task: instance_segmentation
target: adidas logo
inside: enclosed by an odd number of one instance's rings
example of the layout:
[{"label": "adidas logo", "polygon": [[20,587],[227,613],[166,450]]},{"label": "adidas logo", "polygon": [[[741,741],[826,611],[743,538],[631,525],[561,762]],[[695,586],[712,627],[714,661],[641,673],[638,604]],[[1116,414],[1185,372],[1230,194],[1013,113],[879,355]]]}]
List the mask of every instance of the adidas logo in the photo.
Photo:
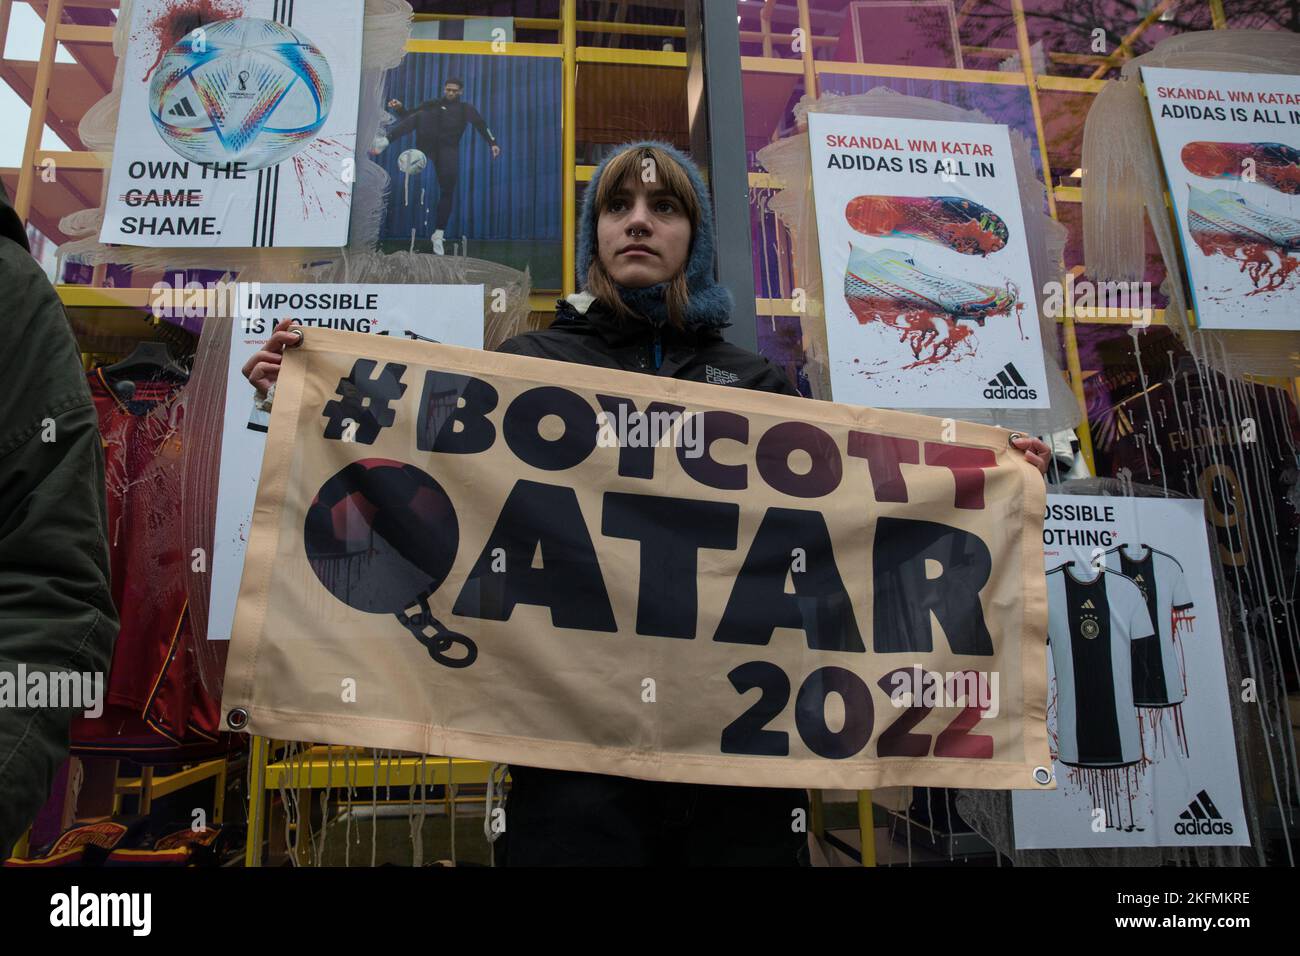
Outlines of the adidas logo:
[{"label": "adidas logo", "polygon": [[1088,599],[1082,606],[1083,609],[1096,609],[1092,599]]},{"label": "adidas logo", "polygon": [[197,115],[190,102],[189,97],[183,97],[177,104],[167,111],[169,115],[194,118]]},{"label": "adidas logo", "polygon": [[1012,363],[1008,363],[987,386],[982,395],[987,399],[1005,399],[1034,400],[1038,397],[1036,390],[1027,386],[1026,382]]},{"label": "adidas logo", "polygon": [[1201,790],[1189,805],[1179,816],[1179,822],[1175,824],[1174,831],[1180,835],[1223,834],[1233,834],[1232,824],[1223,820],[1221,815],[1205,790]]}]

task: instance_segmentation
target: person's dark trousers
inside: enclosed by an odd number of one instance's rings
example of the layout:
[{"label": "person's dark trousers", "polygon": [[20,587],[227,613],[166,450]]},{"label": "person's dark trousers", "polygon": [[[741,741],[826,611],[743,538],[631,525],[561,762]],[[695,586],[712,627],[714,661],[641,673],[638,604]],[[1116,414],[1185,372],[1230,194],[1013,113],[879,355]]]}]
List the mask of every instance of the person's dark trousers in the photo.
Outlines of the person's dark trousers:
[{"label": "person's dark trousers", "polygon": [[807,791],[660,783],[608,776],[511,766],[512,785],[505,807],[505,830],[495,845],[496,863],[508,866],[807,866]]},{"label": "person's dark trousers", "polygon": [[435,229],[445,229],[450,217],[460,174],[460,156],[459,143],[440,143],[429,157],[435,167],[439,191],[439,196],[435,216]]}]

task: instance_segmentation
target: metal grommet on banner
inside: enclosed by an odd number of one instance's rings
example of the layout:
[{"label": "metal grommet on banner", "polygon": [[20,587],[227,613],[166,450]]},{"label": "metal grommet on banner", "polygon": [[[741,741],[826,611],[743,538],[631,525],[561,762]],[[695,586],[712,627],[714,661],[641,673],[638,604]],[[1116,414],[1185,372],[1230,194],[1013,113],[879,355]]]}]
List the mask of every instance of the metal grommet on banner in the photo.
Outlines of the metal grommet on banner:
[{"label": "metal grommet on banner", "polygon": [[1039,766],[1033,769],[1033,779],[1039,784],[1045,786],[1051,783],[1052,779],[1052,774],[1049,768],[1043,766]]},{"label": "metal grommet on banner", "polygon": [[1010,446],[1014,448],[1016,440],[1026,437],[1024,433],[1014,432],[1009,435],[1008,442]]},{"label": "metal grommet on banner", "polygon": [[288,348],[293,348],[300,347],[303,343],[305,338],[303,330],[297,326],[286,331],[297,335],[297,341],[286,346]]},{"label": "metal grommet on banner", "polygon": [[230,728],[235,731],[240,731],[248,724],[248,714],[246,710],[242,708],[234,708],[227,714],[227,723]]}]

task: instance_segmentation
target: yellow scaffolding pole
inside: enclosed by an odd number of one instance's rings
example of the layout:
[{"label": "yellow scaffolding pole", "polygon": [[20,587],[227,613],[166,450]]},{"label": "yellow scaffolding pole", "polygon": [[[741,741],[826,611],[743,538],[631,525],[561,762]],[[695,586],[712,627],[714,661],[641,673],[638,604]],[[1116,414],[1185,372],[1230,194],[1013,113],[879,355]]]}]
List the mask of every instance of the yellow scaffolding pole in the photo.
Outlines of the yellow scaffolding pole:
[{"label": "yellow scaffolding pole", "polygon": [[266,795],[266,768],[268,760],[270,740],[266,737],[254,735],[251,739],[249,758],[248,810],[245,858],[245,867],[260,867],[262,862],[261,843],[263,831],[265,827]]},{"label": "yellow scaffolding pole", "polygon": [[12,9],[12,0],[0,0],[0,58],[3,58],[3,54],[7,44],[7,38],[11,19]]},{"label": "yellow scaffolding pole", "polygon": [[811,19],[808,0],[798,0],[798,8],[799,26],[804,38],[802,46],[801,55],[806,95],[815,98],[820,94],[816,77],[816,67],[813,54]]},{"label": "yellow scaffolding pole", "polygon": [[576,165],[576,74],[577,68],[576,17],[576,0],[563,0],[563,89],[562,122],[563,143],[562,182],[563,223],[562,238],[562,293],[566,296],[576,291],[575,267],[576,245],[576,182],[574,172]]},{"label": "yellow scaffolding pole", "polygon": [[[1013,0],[1013,13],[1015,18],[1018,46],[1027,84],[1037,133],[1050,214],[1057,219],[1056,197],[1048,154],[1044,123],[1038,96],[1038,90],[1032,58],[1023,0]],[[1076,432],[1079,438],[1081,452],[1091,473],[1096,474],[1093,443],[1087,413],[1086,399],[1071,299],[1072,291],[1067,277],[1063,334],[1071,388],[1079,407],[1081,420]],[[1136,37],[1142,30],[1136,30],[1129,37]],[[1163,0],[1158,9],[1162,9],[1167,0]],[[1105,72],[1104,68],[1099,68],[1099,75]]]},{"label": "yellow scaffolding pole", "polygon": [[1217,30],[1228,28],[1222,0],[1209,0],[1209,7],[1211,12],[1213,28]]},{"label": "yellow scaffolding pole", "polygon": [[1114,52],[1108,55],[1105,62],[1096,68],[1092,75],[1093,79],[1103,77],[1121,59],[1129,56],[1131,44],[1140,37],[1142,33],[1158,20],[1163,13],[1173,4],[1175,0],[1161,0],[1143,19],[1136,27],[1122,38],[1119,45]]},{"label": "yellow scaffolding pole", "polygon": [[1044,179],[1047,190],[1049,210],[1052,217],[1057,218],[1055,199],[1052,189],[1053,181],[1048,153],[1044,122],[1038,97],[1038,92],[1023,4],[1023,0],[1013,0],[1013,12],[1015,19],[1019,54],[1028,91],[1038,139]]},{"label": "yellow scaffolding pole", "polygon": [[502,52],[494,41],[435,40],[427,39],[408,39],[405,48],[406,52],[431,53],[449,53],[473,55],[499,55],[548,57],[559,58],[565,54],[561,45],[555,44],[523,43],[514,42],[506,45],[508,52]]},{"label": "yellow scaffolding pole", "polygon": [[19,219],[25,223],[29,218],[34,187],[35,167],[35,155],[42,138],[48,106],[48,97],[55,59],[58,27],[64,7],[64,0],[49,0],[46,10],[40,56],[37,66],[27,131],[14,206]]},{"label": "yellow scaffolding pole", "polygon": [[1077,431],[1080,442],[1080,450],[1091,474],[1096,475],[1094,450],[1088,417],[1079,350],[1078,346],[1073,304],[1073,278],[1082,268],[1076,267],[1067,274],[1064,296],[1063,335],[1071,387],[1080,408],[1082,419],[1081,427]]},{"label": "yellow scaffolding pole", "polygon": [[858,816],[860,832],[861,850],[861,866],[866,867],[873,867],[877,865],[874,821],[872,803],[872,790],[860,790],[858,794]]}]

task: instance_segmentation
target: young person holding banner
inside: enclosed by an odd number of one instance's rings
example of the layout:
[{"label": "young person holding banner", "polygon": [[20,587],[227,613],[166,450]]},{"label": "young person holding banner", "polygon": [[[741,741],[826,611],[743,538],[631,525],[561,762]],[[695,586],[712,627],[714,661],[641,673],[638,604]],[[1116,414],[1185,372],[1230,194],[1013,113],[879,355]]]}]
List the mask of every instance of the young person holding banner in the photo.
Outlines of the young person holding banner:
[{"label": "young person holding banner", "polygon": [[[546,330],[522,334],[502,343],[502,352],[795,395],[785,375],[764,358],[724,341],[720,330],[730,322],[731,296],[713,278],[714,233],[712,207],[699,171],[689,159],[668,144],[649,141],[628,145],[601,163],[588,185],[581,214],[576,266],[584,290],[559,302],[554,323]],[[512,787],[506,807],[507,828],[497,845],[498,859],[509,865],[648,865],[663,864],[794,865],[806,860],[806,829],[795,824],[806,817],[807,797],[805,791],[670,783],[512,766]],[[261,392],[275,381],[283,349],[298,339],[285,323],[245,366],[244,373]],[[1014,444],[1043,472],[1051,454],[1043,442],[1022,436]]]}]

